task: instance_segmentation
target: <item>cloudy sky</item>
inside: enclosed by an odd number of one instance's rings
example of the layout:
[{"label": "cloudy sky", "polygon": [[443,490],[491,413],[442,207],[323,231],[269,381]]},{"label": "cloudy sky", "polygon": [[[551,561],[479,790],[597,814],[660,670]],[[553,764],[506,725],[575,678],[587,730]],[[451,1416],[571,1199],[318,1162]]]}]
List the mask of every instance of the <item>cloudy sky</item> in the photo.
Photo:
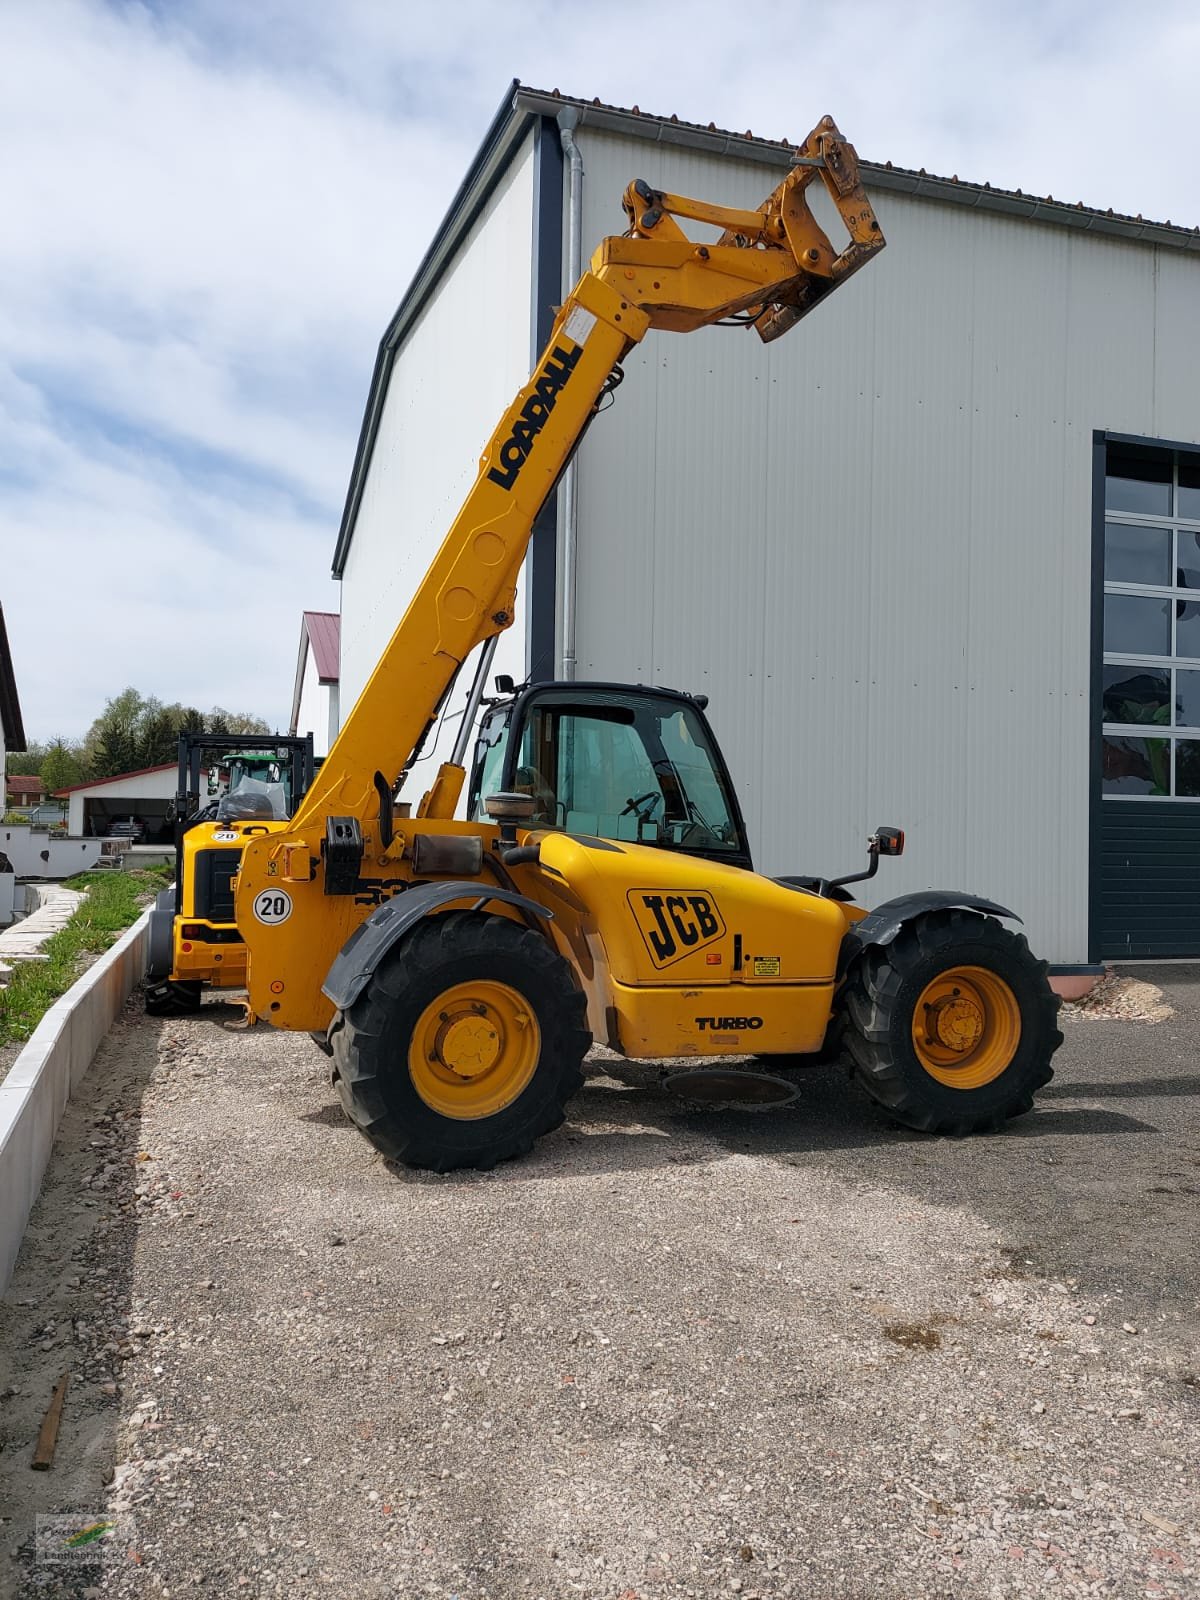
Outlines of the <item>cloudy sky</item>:
[{"label": "cloudy sky", "polygon": [[858,0],[836,7],[757,0],[606,0],[598,5],[442,0],[0,0],[0,585],[29,737],[82,734],[108,697],[130,684],[164,699],[247,709],[286,725],[301,609],[338,607],[329,567],[376,344],[510,80],[793,139],[829,110],[864,156],[1188,224],[1200,223],[1194,100],[1200,57],[1200,12],[1192,1],[996,0]]}]

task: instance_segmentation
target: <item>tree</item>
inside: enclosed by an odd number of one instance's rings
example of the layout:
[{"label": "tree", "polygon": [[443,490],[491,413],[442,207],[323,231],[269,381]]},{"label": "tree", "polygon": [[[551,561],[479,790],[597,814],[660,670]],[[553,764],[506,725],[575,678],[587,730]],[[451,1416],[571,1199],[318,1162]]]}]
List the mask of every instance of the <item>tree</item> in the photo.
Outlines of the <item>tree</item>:
[{"label": "tree", "polygon": [[230,712],[218,706],[207,714],[177,702],[166,705],[153,696],[144,696],[131,686],[106,702],[105,708],[89,729],[84,748],[86,763],[96,777],[105,777],[139,768],[170,763],[176,756],[178,734],[208,732],[220,736],[270,733],[269,725],[262,719],[244,712]]},{"label": "tree", "polygon": [[40,774],[41,763],[46,753],[46,746],[31,740],[24,752],[8,752],[5,763],[8,774],[30,776]]},{"label": "tree", "polygon": [[175,759],[181,708],[159,706],[153,710],[148,707],[142,717],[139,732],[139,765],[146,767],[167,763]]},{"label": "tree", "polygon": [[248,734],[266,735],[272,731],[268,723],[259,717],[242,712],[231,712],[217,706],[213,710],[206,726],[206,731],[218,732],[218,721],[222,725],[222,729],[231,735]]},{"label": "tree", "polygon": [[135,769],[139,765],[140,745],[140,726],[148,704],[144,697],[133,687],[128,687],[118,695],[107,700],[103,711],[90,728],[85,740],[94,774],[99,777],[107,777]]},{"label": "tree", "polygon": [[83,765],[77,753],[62,738],[55,738],[48,744],[39,769],[40,777],[48,795],[52,796],[58,792],[82,781],[84,777]]}]

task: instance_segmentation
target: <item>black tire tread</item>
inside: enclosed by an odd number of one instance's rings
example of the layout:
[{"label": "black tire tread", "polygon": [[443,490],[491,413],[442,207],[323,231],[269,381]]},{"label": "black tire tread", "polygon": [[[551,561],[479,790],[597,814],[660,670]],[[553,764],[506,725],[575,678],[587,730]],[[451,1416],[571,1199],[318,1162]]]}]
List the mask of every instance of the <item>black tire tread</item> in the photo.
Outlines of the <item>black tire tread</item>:
[{"label": "black tire tread", "polygon": [[[582,1061],[592,1041],[586,1026],[586,997],[575,984],[569,964],[537,933],[501,916],[461,912],[439,915],[420,924],[386,956],[357,1000],[334,1020],[327,1037],[334,1059],[333,1079],[346,1112],[365,1137],[388,1158],[408,1166],[443,1172],[465,1166],[487,1171],[501,1161],[528,1154],[536,1140],[563,1123],[566,1104],[583,1084]],[[486,967],[501,952],[549,985],[550,1028],[543,1027],[543,1051],[533,1082],[515,1104],[522,1106],[534,1085],[541,1087],[519,1123],[504,1113],[467,1124],[423,1112],[418,1122],[399,1117],[384,1088],[399,1069],[389,1025],[399,1009],[429,1004],[431,976],[461,960],[478,959]],[[485,1135],[464,1144],[464,1129]]]},{"label": "black tire tread", "polygon": [[[889,945],[867,949],[847,977],[839,1007],[844,1021],[839,1036],[852,1073],[864,1090],[897,1121],[918,1131],[955,1136],[998,1130],[1006,1121],[1032,1109],[1035,1093],[1053,1077],[1051,1057],[1064,1038],[1057,1025],[1059,1001],[1047,982],[1048,964],[1033,957],[1024,935],[1007,930],[996,918],[958,909],[928,913],[905,925]],[[994,1083],[978,1090],[948,1090],[922,1070],[911,1047],[911,1016],[904,990],[925,971],[933,977],[938,961],[949,966],[964,948],[993,953],[1018,980],[1014,988],[1022,1014],[1022,1039],[1012,1064]]]},{"label": "black tire tread", "polygon": [[144,1010],[147,1015],[157,1017],[173,1017],[191,1015],[200,1009],[202,1002],[201,994],[202,986],[198,981],[181,982],[168,979],[157,980],[147,977],[144,988]]}]

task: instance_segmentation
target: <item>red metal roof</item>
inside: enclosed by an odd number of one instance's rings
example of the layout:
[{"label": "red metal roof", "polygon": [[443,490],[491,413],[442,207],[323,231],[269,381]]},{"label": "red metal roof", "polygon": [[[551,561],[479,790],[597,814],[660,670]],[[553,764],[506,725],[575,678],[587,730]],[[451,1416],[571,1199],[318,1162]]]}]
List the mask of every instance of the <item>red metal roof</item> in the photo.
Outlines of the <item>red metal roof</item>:
[{"label": "red metal roof", "polygon": [[178,763],[170,762],[141,769],[137,769],[69,786],[56,792],[56,798],[82,789],[96,788],[149,774],[176,769]]},{"label": "red metal roof", "polygon": [[335,613],[304,611],[303,618],[319,678],[322,683],[338,682],[340,675],[340,616]]}]

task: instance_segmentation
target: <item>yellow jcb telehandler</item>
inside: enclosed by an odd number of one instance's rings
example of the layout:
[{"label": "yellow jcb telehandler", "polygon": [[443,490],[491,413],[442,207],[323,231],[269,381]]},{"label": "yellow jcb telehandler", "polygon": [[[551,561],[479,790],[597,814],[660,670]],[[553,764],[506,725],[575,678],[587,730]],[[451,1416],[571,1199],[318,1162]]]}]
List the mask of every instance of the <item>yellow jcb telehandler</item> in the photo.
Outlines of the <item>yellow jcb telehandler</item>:
[{"label": "yellow jcb telehandler", "polygon": [[[476,743],[465,820],[455,820],[496,636],[513,622],[516,583],[535,518],[633,346],[652,328],[683,332],[734,321],[775,340],[884,247],[851,147],[827,117],[806,139],[789,174],[756,211],[724,208],[631,184],[624,197],[627,233],[604,240],[558,314],[546,349],[486,446],[474,485],[321,770],[293,817],[242,839],[234,911],[246,952],[251,1013],[278,1027],[311,1032],[329,1052],[346,1112],[380,1151],[412,1165],[444,1170],[516,1157],[562,1120],[593,1038],[632,1058],[844,1053],[865,1090],[909,1127],[957,1134],[994,1128],[1030,1107],[1061,1038],[1045,967],[1002,921],[1014,914],[972,894],[942,891],[907,895],[866,913],[847,890],[903,846],[899,830],[880,827],[870,840],[868,870],[843,878],[756,875],[736,797],[698,696],[622,684],[536,683],[488,705]],[[394,797],[468,656],[480,651],[458,743],[410,819]],[[840,215],[849,240],[837,250],[812,216],[806,190],[819,178]],[[710,245],[690,241],[678,218],[716,225],[724,232]],[[203,825],[184,836],[184,853],[202,855],[208,847]]]}]

